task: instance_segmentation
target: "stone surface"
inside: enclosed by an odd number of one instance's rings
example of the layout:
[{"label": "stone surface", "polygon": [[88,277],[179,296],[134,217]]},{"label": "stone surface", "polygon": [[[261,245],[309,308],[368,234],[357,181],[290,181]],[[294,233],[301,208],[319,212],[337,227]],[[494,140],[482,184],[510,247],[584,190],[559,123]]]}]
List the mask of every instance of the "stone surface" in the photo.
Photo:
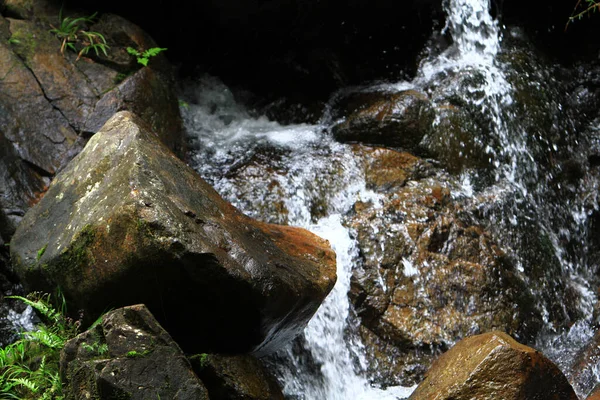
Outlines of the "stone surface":
[{"label": "stone surface", "polygon": [[276,381],[257,359],[249,355],[234,356],[214,354],[202,354],[191,358],[193,368],[208,390],[211,400],[283,400],[284,397]]},{"label": "stone surface", "polygon": [[[147,48],[156,45],[152,39],[138,27],[122,18],[112,15],[103,15],[91,29],[102,32],[110,45],[108,58],[102,60],[92,52],[77,61],[77,54],[69,50],[60,53],[61,42],[49,30],[58,24],[59,9],[44,0],[10,0],[0,10],[7,18],[0,16],[0,98],[0,192],[0,206],[11,224],[1,228],[6,241],[25,211],[41,197],[50,179],[82,148],[89,136],[95,133],[115,112],[126,109],[133,110],[148,120],[164,142],[182,158],[185,153],[185,140],[170,68],[163,56],[155,58],[149,68],[140,68],[134,58],[126,54],[125,47]],[[82,16],[64,8],[63,16]]]},{"label": "stone surface", "polygon": [[347,224],[354,230],[361,256],[361,268],[355,269],[352,277],[351,299],[361,321],[360,334],[371,350],[367,354],[370,364],[370,375],[374,381],[388,385],[401,383],[409,386],[419,381],[427,367],[438,353],[447,349],[459,338],[496,329],[502,329],[524,340],[532,340],[542,324],[541,315],[517,270],[504,253],[482,228],[464,217],[461,203],[452,194],[459,189],[450,177],[442,173],[429,163],[410,155],[387,149],[356,147],[356,154],[363,158],[367,185],[382,195],[379,202],[357,202]]},{"label": "stone surface", "polygon": [[596,332],[597,333],[574,354],[565,373],[570,382],[572,382],[574,388],[579,395],[588,394],[593,391],[597,383],[596,373],[600,359],[600,333]]},{"label": "stone surface", "polygon": [[133,400],[159,399],[196,400],[209,399],[208,394],[203,384],[194,373],[190,364],[181,350],[144,305],[134,305],[108,312],[97,326],[79,335],[67,343],[62,351],[60,360],[61,374],[66,385],[66,397],[73,400],[94,399],[118,399],[125,398]]},{"label": "stone surface", "polygon": [[387,146],[401,149],[411,152],[417,150],[421,141],[431,130],[435,116],[427,95],[413,90],[407,90],[395,93],[376,92],[354,93],[337,101],[334,107],[333,119],[344,117],[341,122],[334,125],[331,129],[335,138],[343,142],[357,142],[372,145]]},{"label": "stone surface", "polygon": [[29,289],[48,291],[56,286],[60,286],[72,310],[83,309],[88,319],[92,319],[108,308],[143,302],[186,350],[201,352],[233,352],[254,351],[260,354],[275,350],[299,333],[335,283],[335,255],[326,241],[302,229],[261,223],[244,216],[224,200],[189,167],[172,154],[139,118],[128,112],[120,112],[92,137],[84,150],[55,178],[46,195],[24,218],[10,245],[15,270]]},{"label": "stone surface", "polygon": [[520,344],[503,332],[491,332],[463,339],[447,352],[438,358],[428,372],[426,377],[409,398],[409,400],[435,399],[440,400],[465,400],[469,399],[488,400],[498,399],[513,400],[577,400],[577,396],[560,370],[549,360],[536,350]]},{"label": "stone surface", "polygon": [[594,390],[586,397],[586,400],[600,400],[600,386],[596,386]]}]

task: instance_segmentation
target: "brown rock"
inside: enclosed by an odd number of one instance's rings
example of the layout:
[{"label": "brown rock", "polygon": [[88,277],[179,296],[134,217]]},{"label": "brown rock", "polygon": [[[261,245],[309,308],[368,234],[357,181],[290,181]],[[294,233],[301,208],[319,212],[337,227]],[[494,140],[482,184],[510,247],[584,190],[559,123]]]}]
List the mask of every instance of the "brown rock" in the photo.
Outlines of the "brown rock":
[{"label": "brown rock", "polygon": [[[61,55],[61,41],[50,32],[51,26],[58,26],[59,7],[44,0],[12,0],[4,2],[3,14],[14,18],[0,17],[0,109],[0,143],[3,155],[11,154],[0,159],[0,175],[9,178],[0,180],[1,207],[11,220],[11,226],[4,227],[2,231],[11,231],[25,211],[40,198],[50,178],[83,148],[86,140],[94,133],[117,111],[128,109],[140,114],[152,125],[164,142],[182,158],[185,154],[185,143],[181,119],[169,65],[163,56],[156,57],[149,68],[140,68],[133,57],[126,54],[125,46],[144,48],[155,46],[151,38],[135,25],[119,17],[111,15],[103,15],[92,30],[102,31],[110,45],[109,56],[102,60],[92,52],[77,61],[76,53],[68,49]],[[83,16],[65,9],[62,13],[63,17]]]},{"label": "brown rock", "polygon": [[343,118],[341,122],[337,123],[331,128],[336,139],[343,142],[355,142],[377,146],[388,146],[405,150],[411,152],[417,150],[422,139],[431,129],[434,118],[434,114],[426,94],[411,90],[394,93],[377,92],[361,93],[354,93],[341,99],[334,107],[334,118]]},{"label": "brown rock", "polygon": [[144,122],[129,112],[120,112],[108,121],[102,130],[92,137],[85,148],[53,181],[46,195],[24,218],[13,238],[11,248],[15,269],[29,289],[49,291],[59,285],[73,310],[83,309],[91,321],[108,308],[138,303],[145,303],[183,347],[195,352],[237,352],[254,351],[260,354],[275,350],[298,334],[312,316],[335,282],[335,255],[326,241],[302,229],[260,223],[245,216],[225,201],[189,167],[168,150]]},{"label": "brown rock", "polygon": [[589,393],[594,389],[594,385],[597,383],[596,372],[598,364],[598,360],[600,360],[600,332],[596,332],[596,334],[574,355],[573,359],[565,373],[574,388],[578,393],[583,394]]},{"label": "brown rock", "polygon": [[[532,339],[541,325],[541,316],[513,265],[483,229],[462,217],[461,205],[452,198],[453,180],[438,171],[434,178],[435,168],[422,160],[389,150],[364,151],[367,182],[382,195],[379,204],[357,203],[348,222],[355,233],[362,258],[362,269],[355,269],[351,284],[351,298],[361,320],[360,334],[371,350],[367,355],[372,379],[386,385],[401,384],[410,385],[419,381],[423,372],[438,353],[450,347],[457,338],[500,328],[522,338]],[[377,174],[374,166],[380,166],[383,173]]]},{"label": "brown rock", "polygon": [[243,355],[235,356],[212,354],[202,354],[191,358],[193,368],[208,390],[211,400],[283,400],[284,398],[276,380],[262,365],[258,360],[250,355]]},{"label": "brown rock", "polygon": [[408,400],[464,400],[470,399],[487,400],[503,399],[508,400],[577,400],[577,396],[560,370],[549,360],[536,350],[520,344],[503,332],[492,332],[463,339],[447,352],[438,358],[427,373],[425,378]]}]

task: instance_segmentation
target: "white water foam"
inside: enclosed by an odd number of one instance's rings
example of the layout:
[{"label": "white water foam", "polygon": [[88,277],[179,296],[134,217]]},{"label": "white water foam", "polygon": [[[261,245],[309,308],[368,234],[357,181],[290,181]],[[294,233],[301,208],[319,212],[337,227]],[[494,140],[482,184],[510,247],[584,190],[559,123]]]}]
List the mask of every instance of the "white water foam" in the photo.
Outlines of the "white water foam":
[{"label": "white water foam", "polygon": [[[363,373],[367,366],[362,343],[352,331],[349,298],[350,278],[358,256],[355,242],[342,222],[342,216],[348,212],[357,200],[370,201],[377,206],[379,199],[378,195],[366,189],[362,169],[352,151],[351,146],[335,142],[331,137],[323,133],[323,125],[301,125],[283,126],[263,118],[251,118],[243,108],[236,104],[228,89],[214,78],[206,77],[199,84],[199,94],[188,109],[182,109],[188,130],[198,142],[193,165],[226,199],[249,215],[259,218],[263,216],[254,209],[266,199],[262,189],[276,182],[280,199],[284,200],[286,218],[290,225],[301,226],[328,240],[337,255],[337,283],[306,328],[304,334],[305,347],[319,370],[317,379],[306,379],[311,374],[290,347],[287,352],[288,369],[282,371],[284,391],[289,397],[307,400],[359,399],[363,400],[386,399],[393,400],[409,396],[415,388],[391,387],[384,390],[372,387]],[[236,178],[236,166],[246,165],[263,152],[275,155],[264,161],[269,164],[249,181],[246,175],[242,180]],[[323,197],[327,198],[327,216],[314,220],[314,202]],[[320,189],[316,191],[315,182]]]},{"label": "white water foam", "polygon": [[[338,283],[307,328],[304,337],[304,348],[310,352],[314,365],[308,366],[291,347],[286,354],[291,366],[283,372],[286,395],[296,399],[395,399],[408,396],[414,388],[389,388],[384,391],[371,387],[363,373],[366,368],[364,348],[352,331],[354,322],[347,296],[349,281],[356,254],[355,244],[340,220],[359,197],[369,198],[377,205],[377,196],[365,190],[361,171],[349,146],[336,143],[322,132],[324,125],[301,125],[284,126],[263,118],[252,117],[234,101],[230,91],[215,79],[205,79],[194,105],[184,111],[187,129],[198,139],[198,150],[194,158],[196,168],[227,200],[254,218],[266,217],[256,206],[270,201],[270,184],[279,190],[277,198],[284,199],[286,223],[301,226],[329,239],[338,256]],[[479,191],[473,185],[474,176],[468,171],[461,176],[462,189],[452,194],[457,198],[478,197],[480,205],[528,204],[527,209],[539,212],[542,219],[552,215],[552,209],[544,210],[544,206],[531,183],[542,179],[527,143],[528,132],[517,124],[508,124],[517,117],[506,111],[514,104],[512,88],[497,57],[501,49],[502,37],[498,22],[490,16],[490,0],[450,0],[444,3],[448,17],[444,31],[452,37],[454,44],[443,52],[424,59],[414,81],[368,88],[368,90],[397,91],[417,89],[444,99],[450,95],[458,95],[489,117],[492,142],[482,144],[495,164],[495,185]],[[556,256],[584,300],[580,306],[587,313],[596,298],[579,272],[583,267],[568,261],[560,243],[566,232],[556,232],[539,222],[539,229],[550,238]],[[236,180],[237,167],[246,168],[262,151],[269,154],[267,168],[257,167],[257,172]],[[574,206],[571,230],[575,232],[588,222],[589,201]],[[566,341],[589,337],[589,325],[584,321],[568,331]],[[503,215],[505,227],[517,227],[517,206]],[[418,269],[406,258],[402,264],[406,275],[418,275]],[[328,201],[320,217],[315,217],[315,203],[324,198]],[[524,264],[516,257],[516,270],[525,273]],[[550,313],[542,306],[540,312],[547,323]]]}]

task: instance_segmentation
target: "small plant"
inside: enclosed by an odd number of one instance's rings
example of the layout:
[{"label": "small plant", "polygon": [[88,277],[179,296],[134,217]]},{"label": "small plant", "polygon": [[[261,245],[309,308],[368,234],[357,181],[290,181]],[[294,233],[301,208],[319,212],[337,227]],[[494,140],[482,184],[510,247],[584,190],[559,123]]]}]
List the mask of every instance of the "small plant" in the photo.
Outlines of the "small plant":
[{"label": "small plant", "polygon": [[47,248],[48,244],[46,244],[38,251],[36,257],[36,261],[39,261],[45,252]]},{"label": "small plant", "polygon": [[[79,323],[70,319],[51,305],[50,296],[32,293],[30,299],[18,296],[7,296],[6,298],[17,299],[22,301],[36,310],[44,322],[38,326],[36,331],[22,333],[20,339],[0,350],[0,399],[26,399],[59,400],[64,399],[59,371],[59,355],[67,340],[74,338],[78,331]],[[58,308],[64,311],[64,298],[60,297],[61,303]]]},{"label": "small plant", "polygon": [[566,25],[565,30],[567,29],[570,23],[581,19],[585,16],[597,11],[600,11],[600,2],[597,0],[578,0],[570,17]]},{"label": "small plant", "polygon": [[167,48],[161,48],[157,47],[151,48],[141,52],[131,47],[127,47],[127,52],[131,55],[136,57],[138,63],[144,66],[147,66],[150,58],[156,56],[162,52],[167,50]]},{"label": "small plant", "polygon": [[81,343],[82,348],[91,353],[96,354],[99,356],[102,356],[109,352],[108,345],[105,343],[100,344],[99,342],[96,342],[92,344],[91,345],[85,342]]},{"label": "small plant", "polygon": [[[84,30],[85,26],[94,22],[97,12],[87,17],[72,18],[68,17],[62,18],[62,8],[59,14],[60,25],[57,28],[52,25],[51,33],[61,40],[61,55],[68,48],[78,54],[77,61],[84,55],[87,55],[90,50],[94,50],[97,56],[101,52],[107,55],[107,50],[109,47],[104,37],[101,33]],[[76,44],[80,42],[83,46],[78,53]]]}]

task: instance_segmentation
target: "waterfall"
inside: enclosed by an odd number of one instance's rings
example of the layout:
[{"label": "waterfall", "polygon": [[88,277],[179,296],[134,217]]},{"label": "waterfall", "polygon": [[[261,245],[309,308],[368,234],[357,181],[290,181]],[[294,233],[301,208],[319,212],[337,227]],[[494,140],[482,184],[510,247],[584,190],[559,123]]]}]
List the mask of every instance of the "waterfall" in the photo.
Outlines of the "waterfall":
[{"label": "waterfall", "polygon": [[[329,240],[337,254],[338,282],[297,342],[278,355],[278,373],[288,397],[296,399],[396,399],[408,396],[414,388],[390,387],[384,390],[372,387],[366,377],[365,349],[356,333],[356,320],[349,303],[350,276],[358,258],[356,245],[342,220],[357,200],[369,200],[378,205],[378,196],[365,188],[363,173],[349,145],[337,143],[325,131],[332,122],[330,113],[326,111],[320,125],[304,124],[285,126],[251,114],[236,102],[230,90],[215,78],[205,77],[198,83],[192,104],[183,111],[187,129],[196,143],[193,166],[229,201],[250,216],[270,222],[301,226]],[[448,19],[441,34],[450,36],[452,43],[440,53],[433,51],[423,59],[415,78],[409,82],[345,89],[332,98],[354,91],[374,91],[397,92],[411,88],[427,93],[435,105],[443,105],[450,96],[458,96],[485,118],[487,135],[476,139],[487,155],[492,166],[491,182],[476,169],[465,169],[460,178],[464,185],[458,196],[485,217],[480,222],[490,230],[513,260],[524,281],[528,282],[528,262],[519,251],[524,239],[522,234],[507,234],[523,223],[550,241],[554,258],[559,265],[560,279],[575,287],[580,294],[582,314],[588,313],[595,298],[585,280],[586,267],[570,256],[561,244],[567,236],[571,241],[584,237],[591,201],[582,194],[575,195],[569,211],[546,200],[548,196],[561,196],[560,188],[551,188],[552,167],[540,167],[540,154],[557,151],[556,144],[529,129],[520,119],[513,84],[506,64],[499,59],[503,51],[503,34],[498,22],[491,17],[489,0],[448,0],[444,4]],[[585,318],[570,331],[571,339],[553,328],[551,313],[545,301],[541,301],[540,311],[549,327],[539,340],[542,350],[559,347],[552,353],[559,362],[575,342],[584,340],[591,335]],[[537,298],[560,297],[560,293],[543,286],[532,290]],[[477,198],[494,199],[488,204],[482,204]],[[545,79],[540,76],[530,76],[531,81]],[[552,223],[552,218],[561,218],[559,223]],[[434,127],[440,123],[439,115],[434,122]]]},{"label": "waterfall", "polygon": [[[284,391],[288,396],[306,399],[394,399],[408,396],[413,388],[393,387],[384,391],[370,386],[361,372],[365,365],[362,346],[351,330],[352,319],[348,297],[352,269],[356,262],[357,250],[347,228],[342,225],[342,218],[358,199],[377,201],[377,195],[366,190],[362,171],[349,146],[335,142],[331,137],[323,132],[324,125],[301,125],[283,126],[263,118],[253,118],[235,102],[228,88],[214,78],[206,77],[199,84],[198,94],[194,103],[184,112],[187,128],[198,142],[193,165],[225,198],[251,216],[271,222],[283,222],[303,227],[329,240],[337,255],[337,283],[306,329],[302,339],[312,363],[318,365],[316,372],[301,360],[308,354],[296,357],[291,346],[284,354],[280,373],[284,381]],[[245,170],[241,179],[235,178],[237,166],[255,158],[260,158],[262,153],[270,154],[258,174]],[[275,188],[283,202],[280,214],[272,210],[261,210],[258,206]],[[326,198],[325,210],[314,212],[317,206]],[[324,216],[315,219],[315,214]]]},{"label": "waterfall", "polygon": [[[565,369],[576,347],[591,337],[591,308],[596,299],[588,283],[590,269],[586,264],[584,244],[575,252],[567,250],[565,242],[574,248],[585,241],[589,216],[597,207],[595,185],[587,190],[554,183],[559,168],[554,160],[560,153],[559,145],[524,119],[517,100],[519,83],[535,90],[540,81],[552,85],[552,77],[541,68],[534,68],[523,77],[511,70],[511,59],[503,43],[506,33],[512,41],[519,33],[504,29],[490,16],[490,0],[449,0],[444,2],[447,19],[441,34],[451,39],[451,44],[440,52],[432,48],[422,61],[413,81],[345,89],[333,96],[330,106],[338,96],[359,91],[398,92],[412,88],[427,94],[434,105],[442,107],[453,96],[458,96],[484,120],[481,137],[472,138],[485,152],[491,166],[491,176],[476,168],[467,168],[461,173],[462,189],[453,195],[463,201],[466,209],[481,216],[473,218],[488,229],[513,261],[524,282],[529,283],[534,296],[540,300],[538,307],[546,325],[538,340],[538,348],[548,353]],[[188,109],[183,109],[187,128],[197,145],[194,166],[225,198],[250,216],[270,222],[301,226],[329,240],[337,254],[338,282],[301,337],[278,357],[278,373],[288,397],[299,399],[395,399],[408,396],[412,388],[392,387],[383,390],[372,387],[366,377],[365,349],[356,333],[357,320],[348,301],[351,274],[358,257],[356,245],[344,224],[344,217],[357,200],[370,200],[375,205],[379,204],[378,196],[365,188],[363,173],[349,145],[337,143],[325,132],[333,122],[329,108],[318,125],[303,124],[286,126],[252,115],[235,101],[230,90],[215,78],[205,77],[198,84],[194,100]],[[532,236],[550,245],[548,275],[538,286],[529,275],[531,261],[525,253]],[[573,311],[562,305],[563,312],[554,308],[569,287],[579,293],[579,313],[570,330],[564,331],[554,322]],[[565,137],[564,125],[555,122],[547,129]],[[563,106],[549,94],[552,109],[559,114]],[[434,121],[434,129],[441,120],[439,114]],[[595,180],[585,177],[582,186]],[[576,142],[566,144],[572,152]]]}]

